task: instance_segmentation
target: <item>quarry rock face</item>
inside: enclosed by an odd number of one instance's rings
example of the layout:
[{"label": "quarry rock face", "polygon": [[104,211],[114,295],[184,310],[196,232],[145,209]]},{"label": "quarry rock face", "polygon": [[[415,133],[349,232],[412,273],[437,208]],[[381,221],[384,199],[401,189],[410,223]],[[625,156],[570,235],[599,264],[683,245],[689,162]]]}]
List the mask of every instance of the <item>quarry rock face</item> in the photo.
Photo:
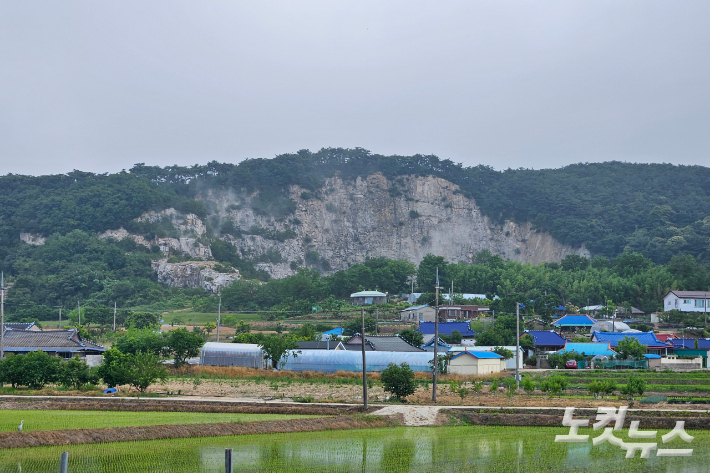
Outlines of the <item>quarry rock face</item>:
[{"label": "quarry rock face", "polygon": [[156,272],[159,282],[165,283],[171,286],[196,288],[200,287],[212,293],[217,293],[220,287],[224,287],[230,285],[233,281],[241,279],[239,272],[223,273],[217,271],[213,269],[215,262],[202,261],[200,262],[189,262],[171,263],[161,261],[152,263],[153,270]]},{"label": "quarry rock face", "polygon": [[[562,244],[546,233],[536,231],[530,223],[505,222],[499,225],[483,215],[473,199],[464,196],[456,185],[437,177],[400,176],[392,182],[379,173],[346,182],[338,177],[326,179],[324,187],[313,193],[293,185],[288,195],[296,205],[295,211],[280,217],[259,214],[251,207],[251,200],[258,194],[246,195],[208,190],[200,196],[214,211],[208,216],[213,231],[209,234],[205,223],[194,214],[183,214],[172,208],[157,212],[147,212],[136,220],[155,223],[168,218],[179,234],[179,238],[156,238],[149,241],[122,228],[105,232],[99,237],[120,239],[128,237],[145,246],[158,245],[166,258],[172,255],[189,256],[197,260],[210,260],[212,256],[207,235],[230,242],[242,259],[253,261],[256,269],[264,270],[277,279],[294,274],[299,267],[316,268],[326,273],[344,269],[372,258],[405,259],[417,264],[429,253],[443,257],[450,262],[470,262],[476,253],[487,250],[506,259],[527,263],[558,262],[570,253],[590,257],[585,247],[575,248]],[[212,269],[213,262],[168,263],[163,261],[152,263],[159,280],[173,286],[202,287],[211,291],[240,277],[238,273],[220,273]],[[234,234],[219,232],[225,228],[235,228]]]},{"label": "quarry rock face", "polygon": [[[248,197],[237,205],[226,206],[226,215],[239,229],[262,228],[277,232],[295,230],[296,238],[279,241],[253,234],[235,238],[229,234],[221,236],[236,246],[245,257],[262,255],[270,250],[279,252],[283,261],[275,263],[260,263],[259,267],[267,271],[276,279],[295,273],[290,263],[294,261],[306,266],[308,253],[316,252],[334,270],[345,269],[368,258],[383,257],[394,259],[405,259],[418,264],[427,253],[443,256],[450,262],[469,262],[478,251],[487,250],[506,259],[527,263],[558,262],[570,253],[590,257],[585,247],[575,248],[560,243],[548,234],[534,230],[531,223],[505,222],[500,226],[481,213],[474,200],[461,194],[457,186],[441,178],[405,176],[390,181],[380,174],[373,174],[364,179],[345,181],[337,177],[326,179],[324,188],[315,194],[295,186],[289,190],[291,199],[297,203],[294,216],[280,220],[256,214],[248,204]],[[228,205],[232,196],[209,194],[204,198]]]}]

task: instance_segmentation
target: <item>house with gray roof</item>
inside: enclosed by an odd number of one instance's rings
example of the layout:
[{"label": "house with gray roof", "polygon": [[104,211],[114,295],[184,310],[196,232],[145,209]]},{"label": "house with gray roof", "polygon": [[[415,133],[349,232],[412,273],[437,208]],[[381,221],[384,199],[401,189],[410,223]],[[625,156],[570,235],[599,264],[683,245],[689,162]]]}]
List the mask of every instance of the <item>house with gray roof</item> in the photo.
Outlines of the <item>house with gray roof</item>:
[{"label": "house with gray roof", "polygon": [[47,331],[13,330],[6,329],[4,333],[4,350],[5,354],[11,353],[16,354],[25,354],[29,352],[41,350],[51,355],[69,359],[75,355],[83,357],[90,355],[100,355],[106,350],[103,346],[95,344],[81,338],[76,329]]},{"label": "house with gray roof", "polygon": [[364,305],[383,304],[387,303],[387,294],[377,291],[361,291],[350,295],[352,305]]},{"label": "house with gray roof", "polygon": [[[365,336],[366,347],[365,351],[381,351],[404,352],[425,352],[420,348],[412,345],[398,335],[380,335],[376,336],[370,335]],[[362,344],[362,340],[361,335],[357,334],[352,337],[343,343],[346,350],[361,350]]]}]

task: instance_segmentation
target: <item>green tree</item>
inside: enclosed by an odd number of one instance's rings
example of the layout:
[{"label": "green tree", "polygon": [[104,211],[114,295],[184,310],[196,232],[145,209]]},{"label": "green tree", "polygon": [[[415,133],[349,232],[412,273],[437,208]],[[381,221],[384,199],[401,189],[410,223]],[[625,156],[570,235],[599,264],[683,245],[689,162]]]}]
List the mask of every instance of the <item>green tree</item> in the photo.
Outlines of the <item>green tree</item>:
[{"label": "green tree", "polygon": [[144,353],[140,352],[130,356],[126,360],[130,362],[126,369],[127,373],[127,383],[137,389],[142,393],[152,384],[159,380],[164,381],[168,375],[167,368],[163,365],[159,356],[153,353]]},{"label": "green tree", "polygon": [[198,356],[201,348],[204,344],[204,340],[200,335],[193,332],[189,332],[184,328],[180,328],[171,330],[167,338],[167,350],[169,354],[172,354],[175,366],[179,368],[186,363],[186,359]]},{"label": "green tree", "polygon": [[634,399],[636,395],[642,396],[645,391],[646,383],[645,379],[634,377],[636,376],[631,375],[627,381],[627,384],[619,391],[628,398]]},{"label": "green tree", "polygon": [[520,341],[519,344],[523,349],[527,350],[531,350],[535,348],[535,344],[534,339],[530,334],[526,333],[520,337]]},{"label": "green tree", "polygon": [[210,334],[215,330],[217,326],[215,322],[206,322],[203,327],[205,331],[209,334]]},{"label": "green tree", "polygon": [[104,352],[103,357],[103,363],[98,367],[97,374],[109,388],[111,388],[129,383],[129,366],[131,359],[131,355],[122,353],[117,348],[112,348]]},{"label": "green tree", "polygon": [[494,346],[493,352],[501,356],[506,360],[511,359],[514,357],[514,353],[512,351],[500,346],[496,346],[495,348]]},{"label": "green tree", "polygon": [[416,347],[421,347],[423,344],[423,333],[412,329],[407,329],[400,331],[399,336],[406,341],[412,345]]},{"label": "green tree", "polygon": [[[361,318],[357,317],[359,318],[354,319],[348,323],[343,327],[344,335],[351,336],[357,333],[361,333]],[[369,316],[365,316],[365,333],[372,333],[375,331],[376,323],[375,319]]]},{"label": "green tree", "polygon": [[279,369],[279,366],[285,364],[292,355],[295,359],[298,355],[297,349],[298,344],[294,338],[288,336],[284,337],[276,335],[265,336],[259,343],[259,345],[263,351],[264,355],[264,359],[271,362],[272,368]]},{"label": "green tree", "polygon": [[522,380],[522,385],[524,390],[528,395],[532,395],[534,392],[537,385],[537,383],[533,381],[531,377],[529,376],[524,376]]},{"label": "green tree", "polygon": [[398,364],[390,363],[381,373],[380,377],[384,390],[394,395],[398,400],[402,400],[415,392],[416,388],[414,373],[407,363]]},{"label": "green tree", "polygon": [[131,312],[126,319],[126,326],[141,329],[153,328],[157,326],[159,322],[159,318],[158,314],[151,313],[145,312]]},{"label": "green tree", "polygon": [[647,351],[647,346],[640,343],[637,338],[625,336],[623,339],[618,342],[616,350],[621,359],[632,359],[636,360],[641,358]]},{"label": "green tree", "polygon": [[72,387],[78,390],[88,384],[96,384],[98,381],[98,376],[95,371],[91,370],[87,363],[76,354],[74,357],[64,362],[59,366],[58,379],[59,383],[66,387]]},{"label": "green tree", "polygon": [[140,329],[130,328],[117,338],[113,346],[125,354],[135,354],[139,352],[148,353],[153,353],[159,355],[163,354],[166,349],[166,340],[164,335],[156,333],[149,329]]}]

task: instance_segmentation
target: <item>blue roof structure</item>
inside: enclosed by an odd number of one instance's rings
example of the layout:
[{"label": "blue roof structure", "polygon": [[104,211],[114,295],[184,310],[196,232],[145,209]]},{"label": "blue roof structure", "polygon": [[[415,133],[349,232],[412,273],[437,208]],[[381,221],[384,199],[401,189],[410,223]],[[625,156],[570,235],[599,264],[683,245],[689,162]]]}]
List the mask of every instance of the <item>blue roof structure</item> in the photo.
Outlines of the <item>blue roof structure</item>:
[{"label": "blue roof structure", "polygon": [[539,331],[532,330],[528,331],[524,331],[521,335],[530,334],[533,338],[536,347],[539,346],[543,346],[562,347],[566,344],[567,340],[563,337],[553,331]]},{"label": "blue roof structure", "polygon": [[[695,339],[673,339],[669,341],[671,341],[676,348],[695,349]],[[698,349],[703,350],[710,350],[710,339],[704,339],[700,338],[702,339],[697,339],[698,343]]]},{"label": "blue roof structure", "polygon": [[566,315],[551,324],[560,327],[590,327],[597,323],[595,319],[587,315]]},{"label": "blue roof structure", "polygon": [[496,353],[488,351],[464,351],[456,355],[451,358],[452,360],[459,357],[463,355],[469,355],[475,358],[480,359],[503,359],[503,357]]},{"label": "blue roof structure", "polygon": [[557,353],[564,353],[573,352],[586,355],[594,356],[599,355],[614,356],[617,354],[611,348],[609,342],[600,342],[578,343],[567,342],[564,348]]},{"label": "blue roof structure", "polygon": [[647,359],[657,359],[662,358],[661,355],[653,354],[646,354],[643,356]]},{"label": "blue roof structure", "polygon": [[592,334],[592,340],[599,342],[609,342],[612,347],[616,347],[620,341],[626,337],[635,338],[642,344],[647,346],[649,348],[662,348],[673,347],[672,344],[665,343],[658,339],[652,331],[646,332],[639,332],[635,333],[631,332],[624,332],[620,333],[614,332],[604,332],[594,331]]},{"label": "blue roof structure", "polygon": [[344,331],[343,328],[339,327],[337,327],[333,329],[322,333],[324,334],[322,335],[331,335],[342,336]]},{"label": "blue roof structure", "polygon": [[[439,326],[439,334],[449,336],[451,335],[452,331],[456,330],[460,332],[463,337],[474,337],[476,332],[471,330],[469,322],[443,322],[438,324]],[[434,322],[420,322],[419,328],[416,330],[425,334],[434,334],[435,324]]]},{"label": "blue roof structure", "polygon": [[557,307],[553,307],[557,310],[562,311],[566,310],[566,307],[562,305],[561,305]]}]

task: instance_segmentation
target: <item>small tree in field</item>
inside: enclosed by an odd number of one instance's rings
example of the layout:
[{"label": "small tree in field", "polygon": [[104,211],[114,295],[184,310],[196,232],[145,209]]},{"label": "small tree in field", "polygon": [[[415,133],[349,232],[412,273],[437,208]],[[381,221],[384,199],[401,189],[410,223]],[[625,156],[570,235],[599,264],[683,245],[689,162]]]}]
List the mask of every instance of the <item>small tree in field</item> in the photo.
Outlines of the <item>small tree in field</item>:
[{"label": "small tree in field", "polygon": [[159,356],[149,352],[145,353],[140,352],[130,356],[130,364],[127,368],[128,374],[128,384],[136,388],[142,393],[152,384],[159,380],[164,381],[167,377],[168,373]]},{"label": "small tree in field", "polygon": [[397,399],[402,400],[415,392],[416,388],[414,373],[406,362],[399,365],[391,363],[381,373],[380,379],[383,384],[384,390],[393,394]]},{"label": "small tree in field", "polygon": [[297,357],[299,352],[293,351],[298,348],[298,344],[296,340],[290,337],[284,337],[276,335],[272,335],[264,338],[259,344],[264,354],[264,358],[268,361],[270,361],[273,368],[278,369],[280,364],[285,364],[290,356]]}]

